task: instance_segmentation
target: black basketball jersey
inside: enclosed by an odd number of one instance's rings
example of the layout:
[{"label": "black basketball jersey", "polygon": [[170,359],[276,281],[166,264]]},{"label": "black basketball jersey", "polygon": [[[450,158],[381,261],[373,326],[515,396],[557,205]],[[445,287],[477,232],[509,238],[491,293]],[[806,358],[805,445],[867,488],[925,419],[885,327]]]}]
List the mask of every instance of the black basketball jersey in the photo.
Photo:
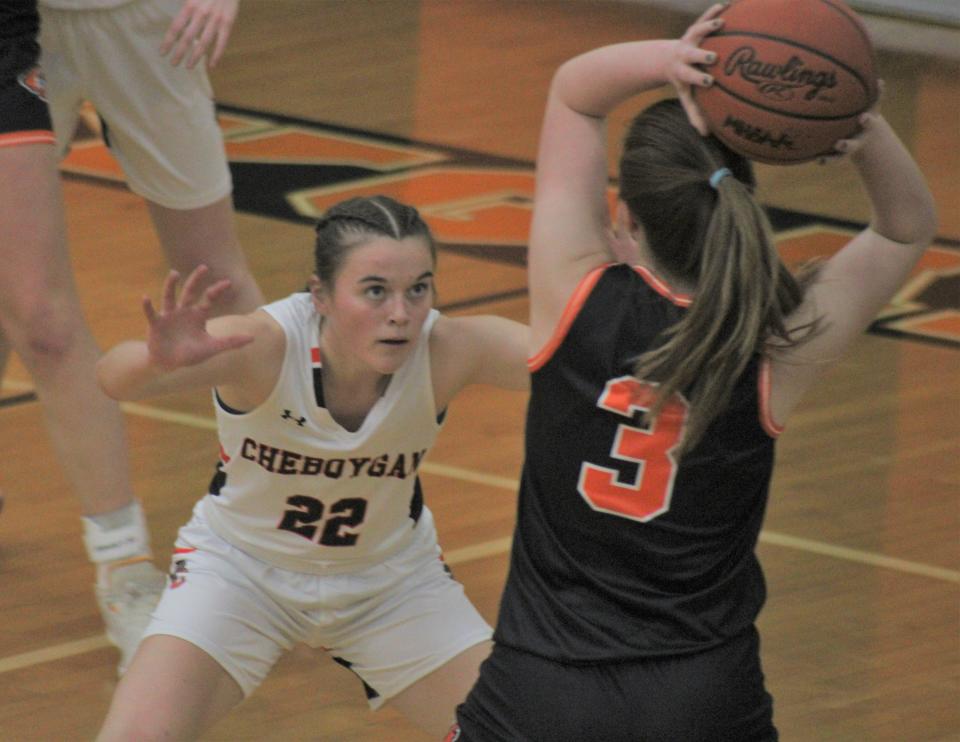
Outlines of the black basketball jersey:
[{"label": "black basketball jersey", "polygon": [[0,84],[6,84],[9,78],[32,67],[39,57],[39,47],[37,37],[40,23],[36,0],[0,0]]},{"label": "black basketball jersey", "polygon": [[765,388],[766,364],[753,358],[737,384],[727,409],[715,419],[700,442],[679,461],[675,458],[689,407],[681,394],[668,401],[653,427],[645,427],[640,414],[651,405],[657,387],[632,377],[632,360],[659,341],[660,332],[678,321],[690,300],[674,294],[645,269],[611,264],[588,275],[572,298],[550,343],[531,360],[532,386],[526,422],[525,455],[510,569],[494,638],[502,644],[562,662],[592,662],[691,652],[711,647],[743,631],[753,623],[765,599],[765,584],[754,550],[764,514],[778,431],[767,414],[761,387]]}]

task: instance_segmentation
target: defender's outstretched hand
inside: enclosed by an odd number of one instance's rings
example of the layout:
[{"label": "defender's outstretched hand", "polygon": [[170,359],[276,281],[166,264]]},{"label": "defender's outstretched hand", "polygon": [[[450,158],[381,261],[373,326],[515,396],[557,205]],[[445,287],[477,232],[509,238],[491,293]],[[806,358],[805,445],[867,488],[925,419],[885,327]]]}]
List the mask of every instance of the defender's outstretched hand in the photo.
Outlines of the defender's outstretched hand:
[{"label": "defender's outstretched hand", "polygon": [[168,370],[198,364],[219,353],[241,347],[253,341],[253,336],[244,334],[218,337],[210,335],[206,329],[206,323],[211,314],[211,308],[216,301],[231,285],[228,279],[219,280],[202,291],[200,287],[209,271],[204,264],[194,270],[186,280],[178,298],[177,291],[180,276],[177,271],[171,270],[164,282],[161,309],[157,311],[149,297],[143,297],[143,309],[149,325],[147,345],[151,361],[158,367]]}]

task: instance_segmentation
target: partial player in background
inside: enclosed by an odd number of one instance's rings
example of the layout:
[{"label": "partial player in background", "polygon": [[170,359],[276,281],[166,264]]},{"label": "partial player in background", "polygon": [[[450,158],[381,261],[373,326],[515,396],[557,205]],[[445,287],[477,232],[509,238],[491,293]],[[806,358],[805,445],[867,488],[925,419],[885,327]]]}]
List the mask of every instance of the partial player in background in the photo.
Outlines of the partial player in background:
[{"label": "partial player in background", "polygon": [[[162,248],[171,267],[187,274],[202,263],[216,279],[230,279],[231,288],[221,303],[222,312],[249,312],[262,303],[262,296],[251,274],[239,243],[232,204],[232,185],[206,70],[197,62],[205,57],[213,65],[222,53],[237,11],[237,0],[40,0],[41,85],[43,78],[59,156],[68,151],[83,100],[92,102],[103,124],[103,135],[123,168],[130,188],[145,198]],[[97,514],[84,520],[88,552],[99,565],[96,591],[109,636],[123,651],[122,671],[162,589],[161,573],[151,564],[146,525],[139,505],[131,504],[103,513],[103,502],[131,502],[125,448],[121,455],[121,429],[115,405],[103,398],[90,373],[96,352],[91,340],[76,341],[80,314],[68,275],[59,192],[43,201],[57,212],[31,206],[32,211],[49,216],[52,235],[36,234],[63,252],[46,268],[52,272],[24,301],[29,309],[41,298],[56,302],[56,314],[21,309],[17,324],[34,334],[19,345],[47,359],[69,352],[83,355],[82,360],[63,364],[56,388],[64,402],[47,407],[52,427],[66,431],[60,436],[62,457],[84,495],[84,512]],[[81,415],[76,405],[66,403],[73,385],[82,386],[105,408],[102,414]],[[50,317],[63,314],[64,335],[48,334]],[[108,434],[92,436],[88,420],[94,418],[109,426]],[[41,274],[20,271],[17,295],[29,291],[21,276]],[[99,453],[87,456],[81,449],[97,447]],[[139,245],[115,245],[116,249],[141,249]],[[12,260],[3,267],[14,275]]]},{"label": "partial player in background", "polygon": [[222,53],[237,13],[237,0],[41,0],[41,65],[46,81],[47,97],[61,156],[68,151],[83,101],[90,101],[102,122],[105,141],[122,167],[131,190],[145,198],[162,247],[171,267],[185,275],[201,264],[207,265],[214,279],[228,278],[232,285],[221,306],[222,312],[248,312],[262,303],[262,296],[250,272],[239,243],[232,203],[232,183],[206,69],[197,62],[205,56],[214,65]]},{"label": "partial player in background", "polygon": [[167,280],[159,311],[147,300],[148,338],[115,346],[99,363],[100,380],[112,397],[127,399],[197,388],[213,388],[222,466],[178,537],[170,584],[128,672],[119,683],[100,740],[187,739],[196,737],[258,687],[282,653],[298,643],[324,648],[332,659],[359,676],[372,709],[387,702],[438,739],[454,720],[454,707],[464,698],[490,648],[490,630],[442,562],[433,517],[424,500],[417,471],[439,432],[449,404],[464,386],[480,383],[521,390],[527,387],[528,327],[496,316],[446,317],[434,310],[436,247],[428,228],[415,209],[383,196],[347,200],[331,208],[318,224],[311,292],[294,294],[247,315],[206,319],[226,282],[202,292],[203,271],[191,274],[177,297],[175,273]]},{"label": "partial player in background", "polygon": [[[876,109],[860,116],[861,134],[834,145],[855,167],[874,209],[870,225],[802,281],[792,277],[779,259],[765,213],[755,199],[751,164],[710,135],[691,98],[691,86],[710,86],[714,53],[697,47],[707,34],[722,27],[717,4],[677,40],[645,41],[603,47],[574,58],[558,69],[549,94],[540,142],[529,263],[531,304],[532,376],[517,523],[492,651],[449,736],[462,742],[554,742],[662,740],[776,740],[771,697],[765,687],[755,620],[765,600],[764,578],[755,550],[766,506],[777,435],[804,393],[850,346],[898,289],[936,232],[933,200],[915,162]],[[621,240],[634,241],[641,266],[611,262],[608,234],[606,118],[619,103],[668,82],[675,86],[681,100],[660,101],[641,113],[630,125],[620,159],[620,199],[614,220]]]},{"label": "partial player in background", "polygon": [[[39,51],[37,40],[39,19],[35,2],[0,5],[0,374],[11,350],[17,353],[32,378],[53,448],[80,503],[87,554],[97,566],[97,597],[110,640],[121,649],[121,669],[129,659],[164,584],[164,576],[150,561],[149,537],[141,508],[133,499],[124,421],[118,405],[97,386],[94,367],[101,354],[85,321],[74,280],[67,244],[62,191],[53,131],[39,73],[35,66]],[[32,497],[44,497],[44,492],[33,492]]]}]

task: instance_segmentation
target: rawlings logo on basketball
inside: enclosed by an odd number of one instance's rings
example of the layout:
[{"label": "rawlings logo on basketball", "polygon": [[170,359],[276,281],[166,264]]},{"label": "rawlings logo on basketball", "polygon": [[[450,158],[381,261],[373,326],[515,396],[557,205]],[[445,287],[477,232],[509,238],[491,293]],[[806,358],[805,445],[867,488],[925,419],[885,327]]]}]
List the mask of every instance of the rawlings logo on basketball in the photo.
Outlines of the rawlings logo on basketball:
[{"label": "rawlings logo on basketball", "polygon": [[728,115],[723,122],[722,127],[730,130],[740,139],[774,151],[781,150],[796,150],[796,144],[787,132],[774,133],[764,127],[752,125],[740,119]]},{"label": "rawlings logo on basketball", "polygon": [[743,46],[734,51],[727,60],[724,69],[725,75],[732,76],[738,73],[745,80],[756,85],[758,92],[767,97],[778,100],[788,100],[792,98],[795,90],[809,88],[802,97],[806,100],[813,100],[818,98],[823,90],[836,87],[837,79],[834,70],[816,70],[806,66],[801,58],[793,56],[784,64],[769,62],[758,58],[756,50],[750,46]]}]

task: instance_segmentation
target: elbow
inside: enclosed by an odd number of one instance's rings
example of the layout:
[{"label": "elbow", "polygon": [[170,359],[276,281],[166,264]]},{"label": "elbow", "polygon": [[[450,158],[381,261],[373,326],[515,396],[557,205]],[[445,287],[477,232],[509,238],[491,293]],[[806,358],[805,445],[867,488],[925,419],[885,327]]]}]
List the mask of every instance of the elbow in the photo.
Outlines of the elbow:
[{"label": "elbow", "polygon": [[123,391],[120,386],[111,370],[106,358],[101,358],[96,365],[96,379],[102,391],[110,398],[119,401],[123,401]]},{"label": "elbow", "polygon": [[925,248],[935,239],[939,226],[935,203],[931,195],[927,193],[915,197],[909,208],[902,210],[896,218],[884,219],[876,219],[876,214],[873,226],[873,230],[892,241],[907,245],[913,245]]},{"label": "elbow", "polygon": [[934,202],[931,196],[928,200],[924,214],[918,229],[920,237],[918,241],[925,246],[930,244],[936,238],[939,228],[939,220]]},{"label": "elbow", "polygon": [[916,211],[915,217],[907,232],[908,239],[902,241],[925,248],[935,239],[939,228],[938,216],[932,197]]}]

